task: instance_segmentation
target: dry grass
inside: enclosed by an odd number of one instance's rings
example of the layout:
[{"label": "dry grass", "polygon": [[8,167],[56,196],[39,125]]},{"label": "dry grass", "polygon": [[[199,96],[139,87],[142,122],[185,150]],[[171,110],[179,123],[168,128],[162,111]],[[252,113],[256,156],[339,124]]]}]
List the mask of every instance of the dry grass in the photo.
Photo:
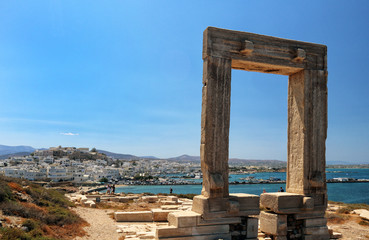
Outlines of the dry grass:
[{"label": "dry grass", "polygon": [[369,226],[369,221],[365,220],[360,220],[359,219],[358,224],[364,226]]},{"label": "dry grass", "polygon": [[350,216],[344,214],[334,213],[326,213],[326,216],[328,223],[337,224],[341,224],[345,222],[350,219]]},{"label": "dry grass", "polygon": [[15,190],[22,193],[25,193],[24,189],[23,188],[23,187],[18,184],[14,182],[9,182],[8,185],[11,189]]}]

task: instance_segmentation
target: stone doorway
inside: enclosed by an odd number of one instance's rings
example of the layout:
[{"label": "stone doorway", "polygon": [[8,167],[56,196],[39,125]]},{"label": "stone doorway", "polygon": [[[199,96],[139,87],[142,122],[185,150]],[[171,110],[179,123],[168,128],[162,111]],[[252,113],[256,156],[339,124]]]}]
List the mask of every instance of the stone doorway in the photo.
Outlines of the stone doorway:
[{"label": "stone doorway", "polygon": [[[287,184],[285,193],[268,193],[260,195],[260,202],[268,211],[260,215],[261,230],[277,239],[328,239],[329,235],[324,216],[327,203],[327,195],[325,171],[325,143],[327,135],[327,47],[323,45],[290,40],[250,33],[208,27],[204,32],[203,45],[203,76],[200,154],[203,177],[202,194],[194,198],[192,212],[171,214],[171,221],[178,229],[174,232],[181,232],[204,239],[215,239],[218,235],[225,239],[232,239],[233,229],[242,228],[240,239],[257,239],[258,220],[251,216],[259,214],[259,196],[244,193],[236,194],[229,194],[228,169],[231,83],[231,73],[233,69],[285,75],[289,76],[288,85],[288,130],[287,153]],[[221,232],[214,235],[215,229]],[[180,234],[166,237],[182,236]],[[211,226],[219,226],[213,229]]]}]

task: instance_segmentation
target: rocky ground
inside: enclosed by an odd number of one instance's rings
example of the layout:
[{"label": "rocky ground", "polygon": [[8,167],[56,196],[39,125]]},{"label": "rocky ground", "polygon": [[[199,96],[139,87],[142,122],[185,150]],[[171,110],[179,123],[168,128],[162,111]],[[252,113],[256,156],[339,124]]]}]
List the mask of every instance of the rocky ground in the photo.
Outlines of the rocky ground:
[{"label": "rocky ground", "polygon": [[[164,222],[116,222],[113,218],[114,211],[141,211],[160,207],[160,203],[149,203],[138,199],[129,203],[122,203],[114,201],[110,201],[96,204],[93,208],[85,206],[78,206],[75,211],[91,225],[85,228],[87,234],[83,237],[77,237],[76,240],[93,239],[121,239],[128,239],[132,240],[139,239],[153,239],[155,234],[155,229],[159,226],[163,226],[169,224]],[[353,205],[349,207],[346,205],[330,203],[327,210],[328,226],[335,234],[337,238],[344,239],[356,239],[360,240],[369,239],[369,222],[360,217],[361,210],[352,211]],[[183,202],[180,198],[178,202]],[[363,207],[368,207],[367,205]]]}]

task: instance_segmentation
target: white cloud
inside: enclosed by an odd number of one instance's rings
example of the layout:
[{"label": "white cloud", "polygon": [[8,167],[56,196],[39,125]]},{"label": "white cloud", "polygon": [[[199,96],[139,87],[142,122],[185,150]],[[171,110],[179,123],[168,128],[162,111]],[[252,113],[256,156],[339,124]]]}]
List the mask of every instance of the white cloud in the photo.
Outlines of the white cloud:
[{"label": "white cloud", "polygon": [[61,135],[70,136],[76,136],[80,134],[78,133],[64,132],[66,133],[60,133]]}]

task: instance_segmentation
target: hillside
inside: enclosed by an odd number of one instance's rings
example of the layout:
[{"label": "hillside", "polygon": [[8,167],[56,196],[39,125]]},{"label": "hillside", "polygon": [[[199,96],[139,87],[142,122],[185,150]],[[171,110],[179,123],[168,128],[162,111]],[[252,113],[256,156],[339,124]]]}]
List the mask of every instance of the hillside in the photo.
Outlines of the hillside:
[{"label": "hillside", "polygon": [[0,217],[2,225],[0,229],[0,239],[41,239],[45,240],[60,239],[72,239],[76,236],[80,236],[84,235],[83,226],[86,226],[86,222],[68,208],[74,206],[66,198],[63,193],[56,190],[47,189],[35,184],[23,180],[3,177],[0,177]]}]

